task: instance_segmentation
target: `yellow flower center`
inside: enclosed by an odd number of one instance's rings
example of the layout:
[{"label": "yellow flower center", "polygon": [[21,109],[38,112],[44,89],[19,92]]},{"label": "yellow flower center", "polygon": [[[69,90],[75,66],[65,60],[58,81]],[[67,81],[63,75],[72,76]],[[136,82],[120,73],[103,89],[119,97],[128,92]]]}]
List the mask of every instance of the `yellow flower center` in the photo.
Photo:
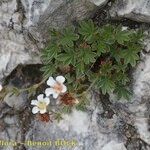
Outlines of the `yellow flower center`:
[{"label": "yellow flower center", "polygon": [[58,93],[62,93],[60,92],[64,89],[63,88],[62,84],[61,84],[57,82],[54,86],[53,89]]},{"label": "yellow flower center", "polygon": [[46,109],[46,105],[47,106],[45,102],[39,102],[38,105],[37,105],[40,110],[42,110]]}]

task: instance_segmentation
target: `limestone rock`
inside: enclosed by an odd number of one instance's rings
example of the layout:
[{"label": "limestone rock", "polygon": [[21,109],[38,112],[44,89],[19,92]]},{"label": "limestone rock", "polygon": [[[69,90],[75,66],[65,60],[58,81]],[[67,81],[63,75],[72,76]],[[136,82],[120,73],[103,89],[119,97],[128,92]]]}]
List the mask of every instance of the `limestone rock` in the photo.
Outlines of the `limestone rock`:
[{"label": "limestone rock", "polygon": [[111,16],[114,17],[123,17],[131,19],[137,21],[150,23],[150,1],[148,0],[116,0],[111,10],[110,11]]},{"label": "limestone rock", "polygon": [[10,72],[20,64],[35,64],[40,63],[39,53],[39,49],[43,48],[43,44],[45,41],[45,35],[50,27],[63,27],[70,24],[74,21],[83,19],[93,14],[94,10],[96,10],[96,5],[101,5],[108,1],[106,0],[95,1],[85,0],[45,0],[5,0],[0,2],[0,81],[5,77],[10,74]]},{"label": "limestone rock", "polygon": [[21,110],[26,106],[27,100],[27,94],[23,94],[25,93],[22,94],[18,96],[13,95],[9,94],[6,95],[4,99],[4,102],[7,103],[8,106],[15,109],[17,112],[17,110]]},{"label": "limestone rock", "polygon": [[0,80],[5,76],[9,75],[10,72],[18,66],[18,64],[33,64],[40,63],[40,61],[38,57],[38,52],[35,45],[33,45],[31,41],[29,43],[26,39],[25,41],[25,36],[21,33],[16,32],[18,31],[12,30],[8,30],[8,28],[4,28],[0,29]]},{"label": "limestone rock", "polygon": [[91,0],[91,3],[92,1],[95,5],[100,6],[107,3],[109,1],[107,0]]}]

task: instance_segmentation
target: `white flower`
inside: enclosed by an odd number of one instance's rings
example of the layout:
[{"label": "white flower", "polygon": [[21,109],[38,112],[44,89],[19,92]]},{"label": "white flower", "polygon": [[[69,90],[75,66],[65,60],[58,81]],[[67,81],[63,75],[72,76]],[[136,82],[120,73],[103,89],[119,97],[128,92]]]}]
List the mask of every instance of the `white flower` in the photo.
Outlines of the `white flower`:
[{"label": "white flower", "polygon": [[67,87],[63,84],[65,82],[65,78],[62,76],[57,76],[55,81],[53,77],[49,77],[48,82],[47,80],[47,85],[51,86],[49,87],[51,88],[47,88],[45,91],[46,96],[48,96],[53,95],[53,96],[55,99],[61,94],[66,92],[67,91]]},{"label": "white flower", "polygon": [[35,114],[39,112],[42,114],[46,113],[47,109],[47,105],[50,103],[50,99],[47,97],[44,98],[44,94],[40,94],[37,98],[37,100],[33,100],[31,101],[31,105],[35,105],[32,110],[32,113]]},{"label": "white flower", "polygon": [[3,88],[1,84],[0,87],[0,92],[1,92]]},{"label": "white flower", "polygon": [[128,27],[124,26],[122,27],[122,31],[124,31],[128,29]]}]

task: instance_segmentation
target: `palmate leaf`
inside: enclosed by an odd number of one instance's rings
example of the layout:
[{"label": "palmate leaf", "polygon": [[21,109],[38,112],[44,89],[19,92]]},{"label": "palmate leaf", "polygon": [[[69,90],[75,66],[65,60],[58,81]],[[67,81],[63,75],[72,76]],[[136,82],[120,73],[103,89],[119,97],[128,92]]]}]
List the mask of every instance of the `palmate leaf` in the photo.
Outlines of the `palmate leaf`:
[{"label": "palmate leaf", "polygon": [[64,32],[63,30],[62,36],[59,42],[60,42],[61,45],[66,46],[73,47],[74,43],[74,41],[78,40],[79,37],[78,34],[75,33],[75,28],[73,27],[69,27],[65,29],[64,28]]},{"label": "palmate leaf", "polygon": [[126,42],[130,40],[131,38],[130,39],[131,32],[130,32],[126,30],[122,31],[120,25],[116,30],[115,37],[116,41],[120,44],[124,44],[124,42]]},{"label": "palmate leaf", "polygon": [[117,73],[121,71],[125,74],[125,73],[127,70],[127,64],[126,64],[119,62],[118,63],[114,65],[114,69],[115,69]]},{"label": "palmate leaf", "polygon": [[115,30],[115,27],[110,25],[108,25],[104,26],[104,27],[99,29],[100,36],[100,40],[102,40],[106,43],[109,44],[113,44],[115,42],[115,38],[114,34]]},{"label": "palmate leaf", "polygon": [[131,49],[127,49],[123,51],[121,55],[122,55],[122,57],[124,60],[125,64],[132,64],[130,65],[134,67],[136,64],[137,60],[139,60],[139,55],[137,54],[138,53]]},{"label": "palmate leaf", "polygon": [[110,51],[111,55],[111,57],[112,57],[118,62],[120,62],[121,57],[122,59],[121,52],[122,54],[122,49],[117,49],[112,47]]},{"label": "palmate leaf", "polygon": [[83,60],[85,64],[89,64],[95,62],[96,61],[95,56],[96,58],[96,53],[95,53],[91,51],[87,52],[85,52],[84,59]]},{"label": "palmate leaf", "polygon": [[99,56],[103,53],[105,53],[109,51],[110,51],[110,49],[109,45],[103,42],[104,41],[99,41],[101,42],[98,42],[97,47],[97,53]]},{"label": "palmate leaf", "polygon": [[122,85],[117,85],[115,91],[114,91],[117,95],[118,99],[125,98],[127,100],[129,100],[131,96],[132,93],[126,88]]},{"label": "palmate leaf", "polygon": [[46,64],[50,63],[52,59],[57,57],[57,55],[60,51],[59,45],[58,47],[57,44],[53,44],[55,43],[51,44],[43,51],[42,56],[41,56],[44,63]]},{"label": "palmate leaf", "polygon": [[80,49],[80,50],[78,55],[81,60],[86,64],[88,64],[92,63],[96,61],[96,53],[91,50],[91,48],[87,48],[83,49]]},{"label": "palmate leaf", "polygon": [[131,39],[133,43],[137,43],[138,41],[138,43],[144,40],[144,35],[142,30],[141,29],[136,32],[133,32],[132,36],[131,34]]},{"label": "palmate leaf", "polygon": [[94,38],[94,36],[97,31],[97,29],[94,24],[93,21],[89,20],[88,21],[84,21],[80,22],[80,24],[79,33],[84,36],[86,41],[92,42]]},{"label": "palmate leaf", "polygon": [[47,78],[52,75],[56,72],[57,67],[55,64],[55,66],[52,64],[49,64],[45,65],[40,69],[43,73],[44,71],[43,76],[45,78]]},{"label": "palmate leaf", "polygon": [[65,65],[71,65],[69,64],[75,65],[76,63],[76,58],[77,60],[75,53],[71,51],[70,52],[64,53],[59,54],[57,58],[55,58],[59,61],[60,61]]},{"label": "palmate leaf", "polygon": [[101,69],[100,70],[101,74],[105,75],[110,74],[111,74],[111,73],[114,68],[115,67],[111,65],[113,64],[109,62],[103,62],[105,63],[101,65]]},{"label": "palmate leaf", "polygon": [[111,81],[113,80],[108,77],[104,76],[103,77],[99,77],[101,78],[99,79],[97,84],[99,85],[97,86],[101,88],[103,94],[109,93],[114,91],[115,87],[115,85],[114,81]]},{"label": "palmate leaf", "polygon": [[76,74],[77,78],[81,77],[82,76],[85,74],[85,66],[83,62],[78,62],[78,65],[77,63],[75,70],[76,68]]},{"label": "palmate leaf", "polygon": [[126,73],[125,73],[121,71],[119,72],[118,72],[114,74],[114,78],[113,79],[117,82],[122,83],[120,84],[125,85],[130,81]]}]

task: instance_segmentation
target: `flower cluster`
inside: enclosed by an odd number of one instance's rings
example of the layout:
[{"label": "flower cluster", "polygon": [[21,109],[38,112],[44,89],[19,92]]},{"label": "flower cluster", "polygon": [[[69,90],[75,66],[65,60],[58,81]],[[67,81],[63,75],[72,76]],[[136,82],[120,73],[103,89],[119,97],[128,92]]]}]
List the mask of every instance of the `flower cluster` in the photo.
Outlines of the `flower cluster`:
[{"label": "flower cluster", "polygon": [[[46,114],[47,112],[47,107],[50,103],[50,96],[53,96],[54,99],[57,99],[60,95],[60,100],[61,104],[63,101],[65,105],[69,105],[69,104],[71,105],[76,104],[78,103],[76,99],[72,99],[74,98],[72,97],[67,93],[66,94],[67,90],[67,87],[64,85],[65,79],[63,76],[57,76],[55,80],[53,77],[49,77],[48,81],[47,79],[47,85],[50,87],[45,90],[45,95],[47,96],[44,96],[44,94],[41,94],[37,96],[37,100],[33,100],[31,101],[31,105],[35,106],[32,109],[32,113],[34,114],[38,113],[42,114]],[[65,96],[66,95],[68,96]]]},{"label": "flower cluster", "polygon": [[39,94],[41,95],[37,96],[37,100],[33,100],[31,101],[31,105],[35,105],[34,106],[32,109],[32,113],[34,114],[38,113],[43,114],[47,112],[47,107],[50,103],[50,97],[48,96],[52,95],[54,99],[58,98],[58,96],[66,92],[67,91],[67,87],[64,85],[65,79],[63,76],[58,76],[57,75],[56,80],[52,77],[49,77],[48,81],[47,79],[47,85],[50,86],[50,87],[45,90],[45,93],[46,97],[44,97],[44,94]]}]

